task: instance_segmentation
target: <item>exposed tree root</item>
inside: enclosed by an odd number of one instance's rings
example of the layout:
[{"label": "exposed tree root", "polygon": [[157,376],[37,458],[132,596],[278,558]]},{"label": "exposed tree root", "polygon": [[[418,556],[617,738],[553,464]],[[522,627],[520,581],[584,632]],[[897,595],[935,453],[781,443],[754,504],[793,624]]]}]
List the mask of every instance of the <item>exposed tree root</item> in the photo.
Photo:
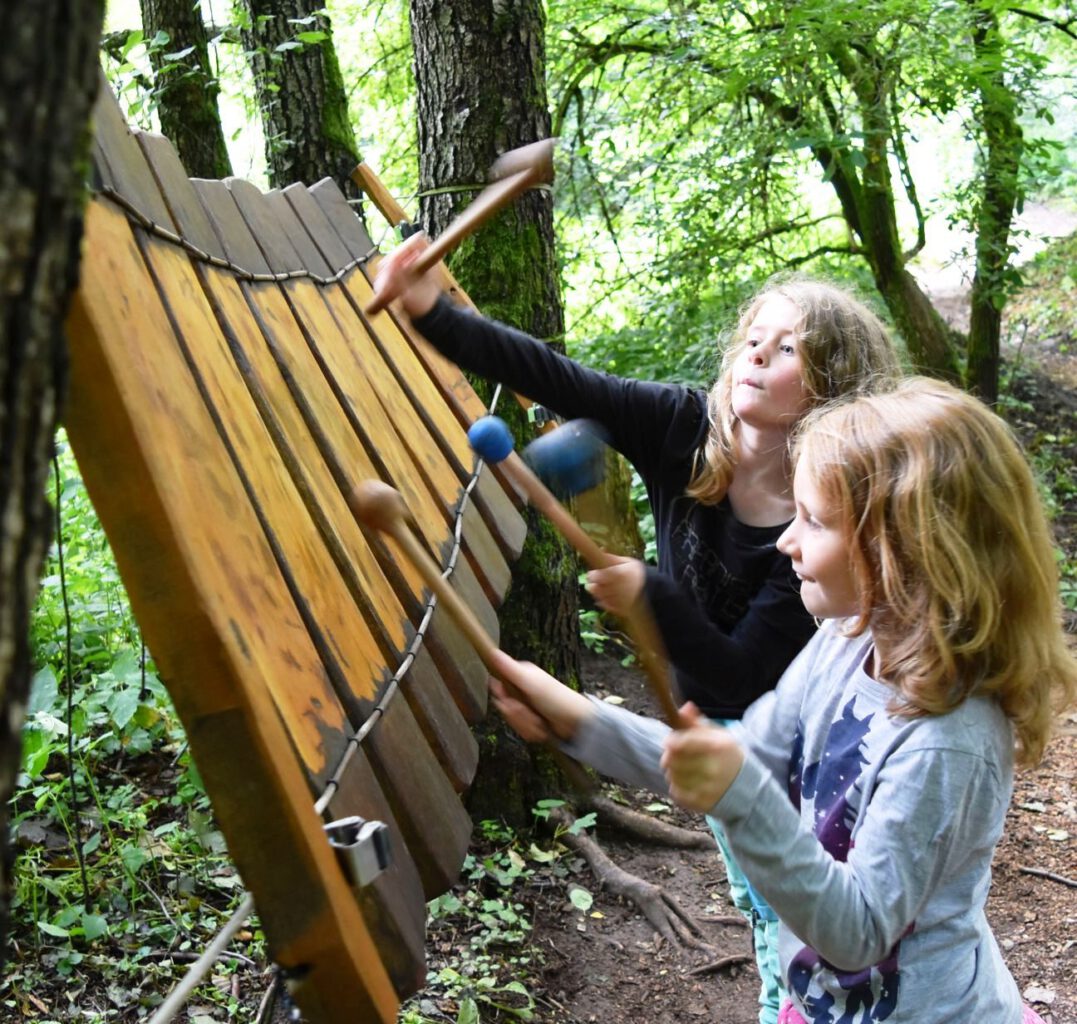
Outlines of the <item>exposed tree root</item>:
[{"label": "exposed tree root", "polygon": [[[568,831],[576,820],[564,807],[551,810],[549,821],[559,830],[559,840],[586,860],[597,880],[608,892],[625,897],[633,902],[656,931],[666,941],[711,953],[715,952],[714,947],[704,939],[699,923],[690,915],[660,886],[647,882],[617,866],[601,849],[596,841],[582,833],[574,834]],[[745,920],[739,914],[736,918],[723,919],[722,923],[744,926]]]},{"label": "exposed tree root", "polygon": [[596,812],[603,823],[648,842],[659,845],[689,849],[715,849],[715,841],[709,832],[695,831],[672,825],[623,806],[596,791],[577,796],[577,803]]},{"label": "exposed tree root", "polygon": [[700,976],[715,973],[731,967],[754,962],[754,957],[749,954],[731,954],[694,968],[687,972],[688,976]]}]

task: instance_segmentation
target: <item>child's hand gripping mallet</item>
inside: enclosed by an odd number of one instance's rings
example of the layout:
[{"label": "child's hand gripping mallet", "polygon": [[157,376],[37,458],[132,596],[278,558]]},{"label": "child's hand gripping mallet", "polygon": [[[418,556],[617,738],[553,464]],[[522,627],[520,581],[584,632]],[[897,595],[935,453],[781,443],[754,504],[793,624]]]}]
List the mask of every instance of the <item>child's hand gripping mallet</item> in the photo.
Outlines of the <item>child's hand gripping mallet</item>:
[{"label": "child's hand gripping mallet", "polygon": [[[545,515],[576,550],[590,568],[599,569],[615,564],[615,559],[596,544],[573,518],[542,480],[540,474],[553,481],[562,495],[576,494],[595,486],[601,478],[604,445],[598,433],[576,423],[568,423],[542,436],[524,450],[537,472],[513,452],[514,442],[507,424],[497,416],[486,416],[474,422],[467,433],[473,450],[488,463],[500,465],[509,478],[537,509]],[[634,610],[626,615],[626,627],[636,646],[638,655],[667,722],[675,729],[684,726],[673,696],[663,644],[653,620],[643,604],[638,601]]]},{"label": "child's hand gripping mallet", "polygon": [[[448,614],[452,616],[491,674],[500,677],[497,667],[498,648],[477,618],[443,576],[436,563],[412,531],[410,513],[400,493],[387,484],[377,480],[366,480],[355,487],[349,500],[351,511],[360,523],[392,537],[437,597]],[[548,747],[572,784],[580,791],[586,793],[593,790],[593,784],[581,767],[556,747]]]}]

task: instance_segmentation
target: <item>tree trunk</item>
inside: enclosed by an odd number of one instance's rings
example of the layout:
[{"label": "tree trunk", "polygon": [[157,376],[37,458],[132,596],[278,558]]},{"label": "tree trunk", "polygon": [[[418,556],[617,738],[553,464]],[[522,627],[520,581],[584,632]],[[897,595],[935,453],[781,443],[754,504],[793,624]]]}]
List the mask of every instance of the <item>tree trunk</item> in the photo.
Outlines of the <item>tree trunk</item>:
[{"label": "tree trunk", "polygon": [[983,74],[980,92],[981,118],[985,139],[985,164],[983,174],[983,192],[976,215],[976,268],[972,287],[966,382],[969,389],[991,404],[997,400],[1000,357],[1001,316],[1006,295],[1005,276],[1010,257],[1009,233],[1019,188],[1018,175],[1023,138],[1018,122],[1015,97],[1005,81],[1002,48],[997,17],[993,11],[974,4],[973,16],[975,27],[973,42]]},{"label": "tree trunk", "polygon": [[[952,333],[908,270],[898,227],[893,178],[890,171],[889,144],[894,132],[887,106],[885,83],[878,68],[867,58],[854,58],[847,52],[835,52],[832,58],[856,94],[863,126],[863,166],[859,173],[847,155],[841,155],[827,148],[814,147],[816,158],[824,168],[840,202],[849,229],[857,238],[877,287],[907,345],[914,369],[958,383],[960,376]],[[821,93],[827,86],[818,85]]]},{"label": "tree trunk", "polygon": [[263,120],[270,185],[278,188],[297,182],[311,185],[325,177],[333,179],[351,199],[358,197],[358,190],[349,176],[360,160],[348,114],[346,94],[327,16],[320,14],[325,5],[314,0],[241,0],[250,24],[241,33],[249,55]]},{"label": "tree trunk", "polygon": [[[829,54],[833,73],[843,78],[856,97],[863,129],[863,164],[855,164],[849,152],[823,141],[811,144],[813,156],[834,191],[850,234],[871,270],[877,288],[905,341],[915,370],[957,382],[960,378],[953,334],[909,272],[898,229],[893,181],[890,172],[889,142],[893,134],[883,81],[871,61],[854,56],[848,47],[833,47]],[[829,95],[829,79],[815,78],[812,87],[819,110],[831,113],[816,122],[800,103],[783,103],[778,95],[767,89],[754,89],[751,96],[788,129],[820,135],[824,140],[844,130]]]},{"label": "tree trunk", "polygon": [[45,497],[50,454],[67,372],[63,321],[77,275],[89,114],[98,83],[98,45],[103,17],[103,0],[9,0],[0,7],[0,210],[0,408],[0,639],[0,963],[2,967],[11,891],[8,808],[19,763],[21,726],[28,695],[30,675],[29,616],[50,534],[51,514]]},{"label": "tree trunk", "polygon": [[[551,133],[545,78],[544,12],[541,0],[520,0],[511,4],[489,0],[411,0],[410,11],[417,88],[420,190],[450,189],[422,199],[421,222],[434,237],[473,199],[494,159],[503,151],[545,138]],[[564,323],[554,245],[551,195],[547,189],[531,190],[463,244],[451,258],[451,270],[484,313],[560,345]],[[580,668],[578,565],[574,554],[548,523],[529,511],[527,544],[514,572],[512,589],[500,614],[503,647],[515,656],[536,662],[566,682],[578,681]],[[549,791],[549,764],[534,768],[519,743],[491,724],[471,801],[472,815],[529,823],[533,800]],[[504,395],[496,411],[510,423],[520,448],[536,436],[510,395]]]},{"label": "tree trunk", "polygon": [[908,270],[898,230],[893,181],[890,174],[886,142],[891,130],[888,123],[878,123],[865,141],[867,164],[862,174],[861,241],[877,287],[906,343],[915,370],[941,377],[955,383],[960,380],[956,353],[950,330]]},{"label": "tree trunk", "polygon": [[[169,40],[163,50],[151,49],[151,62],[156,76],[159,102],[158,110],[163,134],[172,141],[189,176],[205,178],[226,178],[232,173],[217,104],[219,86],[211,70],[207,37],[198,3],[190,0],[140,0],[144,33],[147,40],[153,40],[160,31],[166,33]],[[165,55],[189,50],[183,57],[167,59]]]}]

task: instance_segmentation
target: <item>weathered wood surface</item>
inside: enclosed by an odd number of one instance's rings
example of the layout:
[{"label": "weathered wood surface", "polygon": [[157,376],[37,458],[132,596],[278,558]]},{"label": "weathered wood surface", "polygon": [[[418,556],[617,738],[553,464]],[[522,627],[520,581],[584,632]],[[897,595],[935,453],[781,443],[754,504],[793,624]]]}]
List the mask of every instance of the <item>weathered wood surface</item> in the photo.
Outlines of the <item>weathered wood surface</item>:
[{"label": "weathered wood surface", "polygon": [[[156,135],[131,135],[107,89],[97,111],[95,161],[98,179],[160,227],[250,273],[209,264],[131,218],[112,197],[96,196],[88,207],[83,278],[70,323],[73,386],[66,420],[73,448],[112,545],[144,636],[181,716],[233,857],[256,902],[275,959],[294,977],[297,1002],[313,1023],[395,1019],[398,1001],[423,983],[424,901],[453,884],[466,851],[471,826],[458,797],[474,773],[478,751],[469,727],[486,712],[486,671],[456,624],[428,604],[429,595],[417,571],[354,522],[346,498],[364,478],[381,478],[405,495],[424,547],[440,565],[455,556],[450,583],[491,634],[524,529],[512,496],[487,472],[476,482],[464,428],[484,411],[476,397],[435,360],[386,313],[369,322],[361,312],[371,289],[360,267],[328,286],[308,278],[255,282],[250,276],[305,270],[325,279],[372,247],[340,192],[327,184],[264,195],[247,183],[188,180],[170,144]],[[387,823],[394,864],[370,886],[355,891],[329,846],[322,823],[351,814]],[[458,510],[463,502],[461,542],[453,557]]]}]

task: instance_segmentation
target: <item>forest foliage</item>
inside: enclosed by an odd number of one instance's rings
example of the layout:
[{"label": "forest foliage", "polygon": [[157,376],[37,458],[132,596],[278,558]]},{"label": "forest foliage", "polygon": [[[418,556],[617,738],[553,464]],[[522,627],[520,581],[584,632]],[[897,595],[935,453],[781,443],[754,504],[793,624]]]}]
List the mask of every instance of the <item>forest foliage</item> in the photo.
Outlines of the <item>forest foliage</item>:
[{"label": "forest foliage", "polygon": [[[1077,192],[1074,15],[1063,5],[1031,4],[1018,14],[1001,4],[924,0],[726,4],[687,0],[548,0],[548,79],[558,148],[557,231],[565,285],[569,350],[596,366],[640,376],[704,385],[715,372],[719,340],[743,298],[768,274],[795,266],[858,283],[884,313],[901,322],[877,286],[864,212],[885,177],[892,184],[891,207],[870,213],[894,229],[898,254],[922,281],[950,256],[935,235],[958,240],[966,267],[974,262],[988,156],[983,104],[1002,77],[1021,137],[1014,202],[1072,199]],[[152,1005],[172,964],[161,964],[160,950],[182,955],[201,948],[226,916],[241,885],[229,862],[178,722],[133,620],[111,555],[62,436],[54,476],[57,536],[32,622],[37,671],[28,714],[14,818],[20,850],[14,909],[21,952],[5,979],[0,1005],[19,1008],[45,971],[69,978],[73,1000],[91,972],[108,971],[116,1005]],[[406,4],[403,0],[338,0],[327,4],[360,153],[415,210],[415,105]],[[235,172],[259,181],[260,122],[242,36],[222,1],[212,11],[211,50]],[[113,3],[105,66],[133,121],[152,128],[161,96],[153,70],[174,72],[185,56],[161,36],[146,39],[129,7]],[[1059,291],[1073,291],[1072,262],[1042,259],[1036,273],[1055,282],[1027,315],[1057,324]],[[245,935],[244,951],[221,966],[211,997],[226,1014],[239,1012],[227,976],[263,953],[257,929]],[[972,8],[995,17],[1005,44],[978,54],[969,31]],[[1006,259],[992,287],[999,307],[1021,287],[1025,271]],[[1067,474],[1049,459],[1042,467],[1047,495],[1067,486]],[[1077,609],[1077,567],[1063,555],[1067,604]],[[291,46],[320,46],[320,33],[299,22]],[[477,873],[520,870],[508,854],[504,865],[470,865]],[[1003,242],[1006,258],[1021,237],[1012,234]]]}]

